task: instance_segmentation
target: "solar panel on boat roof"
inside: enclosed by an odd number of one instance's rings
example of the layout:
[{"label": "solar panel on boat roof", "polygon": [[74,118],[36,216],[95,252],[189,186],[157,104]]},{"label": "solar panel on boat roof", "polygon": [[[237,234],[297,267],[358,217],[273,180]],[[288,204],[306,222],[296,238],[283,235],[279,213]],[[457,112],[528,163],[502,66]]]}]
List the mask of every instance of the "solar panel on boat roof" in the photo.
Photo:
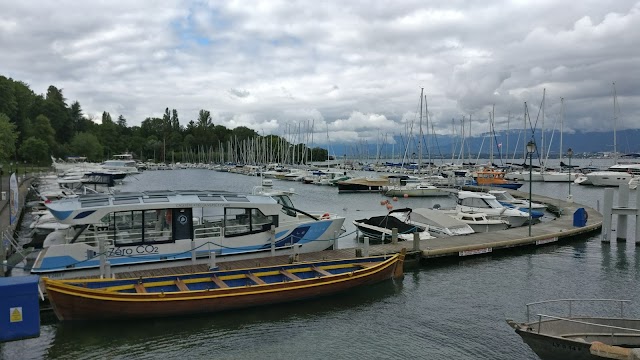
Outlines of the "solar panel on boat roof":
[{"label": "solar panel on boat roof", "polygon": [[174,195],[175,193],[174,191],[168,190],[155,190],[151,191],[147,191],[143,192],[144,195],[153,196],[165,196]]}]

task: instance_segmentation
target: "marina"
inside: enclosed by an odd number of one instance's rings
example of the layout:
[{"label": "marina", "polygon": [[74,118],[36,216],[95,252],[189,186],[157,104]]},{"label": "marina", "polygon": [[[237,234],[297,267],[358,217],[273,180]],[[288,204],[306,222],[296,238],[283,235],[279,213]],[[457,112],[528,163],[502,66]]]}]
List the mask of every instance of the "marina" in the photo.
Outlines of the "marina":
[{"label": "marina", "polygon": [[[441,318],[445,313],[433,313],[445,305],[433,303],[444,294],[465,294],[468,290],[455,284],[469,284],[469,279],[462,280],[460,272],[467,272],[466,276],[487,286],[486,279],[500,279],[499,275],[489,275],[485,272],[525,258],[553,256],[558,250],[562,255],[564,247],[585,249],[595,246],[619,247],[627,243],[621,242],[617,246],[601,244],[597,235],[602,222],[602,217],[597,210],[600,199],[594,197],[588,205],[558,200],[558,196],[551,197],[533,193],[533,201],[549,205],[552,210],[561,215],[553,220],[548,219],[531,227],[532,236],[528,236],[527,225],[499,232],[427,239],[414,244],[412,240],[393,242],[381,245],[366,244],[354,238],[355,228],[347,226],[355,216],[385,214],[388,210],[380,205],[380,200],[387,198],[381,193],[358,194],[337,194],[336,188],[307,185],[276,180],[274,186],[291,187],[294,193],[293,200],[301,208],[325,208],[329,212],[339,214],[345,217],[346,236],[338,238],[336,249],[321,252],[295,254],[298,261],[313,261],[353,257],[358,253],[372,256],[395,253],[406,247],[408,254],[407,259],[421,259],[422,266],[416,267],[415,260],[401,283],[396,280],[346,294],[333,296],[329,299],[312,301],[314,308],[322,304],[332,304],[328,313],[309,310],[301,303],[270,306],[266,319],[257,314],[264,314],[259,309],[236,311],[217,316],[214,327],[223,331],[226,321],[240,321],[249,326],[267,327],[280,331],[274,319],[284,317],[291,326],[302,326],[295,318],[306,323],[309,316],[320,316],[318,325],[331,321],[327,326],[346,326],[332,315],[348,314],[366,323],[372,311],[382,311],[381,307],[392,306],[397,311],[400,301],[406,305],[404,297],[415,299],[419,297],[429,306],[409,307],[419,317],[430,323]],[[256,182],[255,178],[195,169],[167,172],[152,172],[136,175],[159,188],[176,188],[170,183],[185,179],[183,175],[190,174],[185,186],[189,187],[204,179],[224,182],[239,187],[230,191],[245,191]],[[216,263],[222,270],[279,264],[291,261],[292,253],[280,256]],[[492,353],[491,358],[537,358],[524,346],[519,345],[517,336],[509,340],[507,357],[502,353]],[[397,205],[430,207],[434,205],[454,206],[453,199],[441,198],[433,199],[403,198],[397,200]],[[43,324],[44,337],[23,342],[44,342],[49,330],[58,337],[64,334],[82,339],[80,335],[63,324]],[[475,294],[485,294],[483,298],[462,296],[446,300],[454,303],[467,302],[476,306],[485,306],[487,300],[486,291],[474,287]],[[581,207],[590,214],[585,227],[573,227],[573,213]],[[208,263],[162,270],[168,275],[178,272],[207,271]],[[473,356],[475,350],[445,347],[445,357],[462,350],[463,358],[489,358],[485,356]],[[193,331],[206,325],[207,321],[191,318],[180,321]],[[435,345],[433,335],[425,333],[423,340],[429,338],[426,349],[423,344],[421,353],[439,354],[435,349],[429,350],[429,344]],[[122,186],[128,191],[141,191],[139,180],[130,180]],[[365,340],[358,349],[363,352],[380,351],[379,347]],[[502,308],[514,310],[526,302],[513,303],[503,301],[498,301]],[[506,329],[491,325],[498,332],[509,338],[505,330],[509,330],[503,315],[498,319]],[[148,272],[125,272],[117,277],[139,277],[153,274]],[[244,358],[256,358],[256,354],[232,348],[232,352]],[[428,295],[417,289],[410,290],[425,280],[430,289]],[[331,350],[317,348],[317,354],[308,358],[320,358],[331,354]],[[501,284],[522,291],[521,283],[515,280]],[[551,194],[567,186],[554,184],[544,191]],[[467,265],[484,274],[481,278],[468,273]],[[96,334],[100,333],[96,327],[87,324],[80,326]],[[118,347],[102,348],[118,358]],[[517,197],[527,197],[525,192],[509,191]],[[161,347],[166,351],[173,351],[172,345],[166,344]],[[153,322],[173,323],[179,320],[166,319]],[[2,351],[11,351],[13,345],[5,344]],[[333,201],[323,201],[321,207],[317,201],[320,197]],[[450,324],[441,327],[435,334],[442,333]],[[475,338],[481,334],[469,334],[470,340]],[[443,284],[433,283],[437,279],[445,280]],[[595,189],[584,188],[586,195]],[[454,288],[446,289],[441,287],[450,284]],[[342,342],[331,335],[331,341]],[[374,299],[387,299],[381,304]],[[407,357],[411,351],[401,350]],[[507,295],[512,291],[499,290]],[[81,357],[82,352],[71,352]],[[131,346],[135,340],[126,340]],[[313,324],[310,332],[316,333]],[[357,326],[349,331],[357,332]],[[467,312],[458,307],[456,311]],[[55,355],[46,358],[60,358]],[[143,329],[138,324],[134,328]],[[446,274],[453,275],[450,280]],[[255,320],[248,320],[256,316]]]}]

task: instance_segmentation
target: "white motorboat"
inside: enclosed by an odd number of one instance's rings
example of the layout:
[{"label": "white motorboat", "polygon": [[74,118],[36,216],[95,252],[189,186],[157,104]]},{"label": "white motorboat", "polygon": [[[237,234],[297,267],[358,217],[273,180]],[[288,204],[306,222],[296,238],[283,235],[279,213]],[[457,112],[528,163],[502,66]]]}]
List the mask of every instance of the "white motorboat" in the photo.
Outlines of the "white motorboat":
[{"label": "white motorboat", "polygon": [[640,176],[640,164],[617,164],[610,167],[605,171],[597,171],[586,174],[586,176],[591,183],[591,185],[598,186],[618,186],[629,183],[632,178]]},{"label": "white motorboat", "polygon": [[486,213],[478,212],[462,212],[446,210],[442,210],[446,213],[454,218],[467,224],[476,232],[480,233],[497,231],[506,229],[510,226],[507,220],[495,218],[489,218]]},{"label": "white motorboat", "polygon": [[573,182],[581,173],[577,172],[559,171],[548,171],[543,173],[543,180],[546,182]]},{"label": "white motorboat", "polygon": [[320,251],[332,247],[337,233],[341,235],[344,217],[326,213],[312,214],[294,208],[287,194],[256,195],[217,191],[194,190],[190,191],[152,191],[132,193],[82,195],[76,198],[55,201],[45,205],[59,222],[73,226],[66,231],[64,243],[46,247],[39,254],[31,270],[32,274],[63,278],[100,275],[108,264],[113,273],[209,262],[213,256],[217,261],[236,260],[302,252]]},{"label": "white motorboat", "polygon": [[508,192],[504,190],[490,190],[488,194],[495,196],[497,201],[510,204],[520,208],[529,208],[529,207],[533,210],[544,210],[547,206],[543,204],[532,202],[531,203],[527,200],[523,199],[517,199]]},{"label": "white motorboat", "polygon": [[445,237],[471,234],[475,232],[469,224],[453,217],[442,211],[434,209],[422,208],[404,209],[393,210],[389,215],[399,218],[401,221],[423,227],[428,226],[430,234],[436,237]]},{"label": "white motorboat", "polygon": [[459,212],[479,212],[484,213],[489,217],[496,217],[506,219],[511,227],[516,227],[523,226],[529,219],[529,214],[514,208],[508,208],[499,203],[494,195],[483,193],[467,191],[459,191],[457,195],[458,199],[457,200],[456,210]]}]

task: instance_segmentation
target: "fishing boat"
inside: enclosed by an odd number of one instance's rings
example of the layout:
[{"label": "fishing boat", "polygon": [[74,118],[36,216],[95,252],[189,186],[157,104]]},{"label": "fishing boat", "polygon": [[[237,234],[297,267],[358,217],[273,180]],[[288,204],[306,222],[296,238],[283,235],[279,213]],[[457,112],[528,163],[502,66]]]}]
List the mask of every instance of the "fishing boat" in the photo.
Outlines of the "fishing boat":
[{"label": "fishing boat", "polygon": [[63,240],[46,247],[39,253],[31,269],[32,274],[62,278],[103,275],[107,269],[113,273],[209,262],[213,256],[216,261],[234,260],[292,253],[321,251],[331,247],[342,229],[345,218],[327,213],[309,213],[295,208],[287,193],[279,191],[268,194],[245,194],[225,191],[187,190],[181,191],[154,191],[108,194],[92,194],[46,203],[47,208],[60,223],[71,225],[62,236]]},{"label": "fishing boat", "polygon": [[521,187],[523,183],[507,180],[505,177],[506,173],[503,171],[492,169],[484,169],[476,172],[475,181],[478,186],[484,186],[499,187],[511,189],[517,189]]},{"label": "fishing boat", "polygon": [[215,271],[177,275],[120,279],[94,279],[58,280],[43,278],[46,292],[57,318],[61,321],[87,321],[178,316],[209,313],[307,299],[325,296],[403,276],[404,249],[400,254],[371,257],[298,263],[245,269]]},{"label": "fishing boat", "polygon": [[[629,356],[631,348],[640,348],[640,319],[624,317],[624,306],[629,300],[601,299],[562,299],[544,301],[527,304],[527,321],[520,323],[508,319],[507,322],[530,348],[543,360],[583,360],[606,359],[628,359],[637,358]],[[545,306],[545,309],[565,309],[561,316],[536,312],[535,319],[530,318],[533,306]],[[604,311],[603,314],[577,315],[579,310],[587,307]]]},{"label": "fishing boat", "polygon": [[435,238],[429,232],[429,226],[425,224],[410,223],[395,216],[391,216],[391,214],[402,212],[411,212],[410,208],[393,210],[386,215],[354,220],[353,223],[363,236],[368,237],[373,241],[387,242],[391,242],[393,234],[393,229],[397,229],[397,234],[398,240],[410,241],[414,239],[414,233],[418,233],[420,240]]}]

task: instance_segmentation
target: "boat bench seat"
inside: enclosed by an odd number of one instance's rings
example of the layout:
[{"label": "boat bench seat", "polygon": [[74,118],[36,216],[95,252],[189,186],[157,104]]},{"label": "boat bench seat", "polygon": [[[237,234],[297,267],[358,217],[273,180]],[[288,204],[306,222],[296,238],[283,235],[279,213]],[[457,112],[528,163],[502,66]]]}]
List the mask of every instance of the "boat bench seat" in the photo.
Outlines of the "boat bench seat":
[{"label": "boat bench seat", "polygon": [[229,286],[222,280],[216,276],[212,276],[211,279],[219,288],[229,288]]},{"label": "boat bench seat", "polygon": [[147,291],[143,284],[141,283],[135,283],[134,285],[134,289],[135,289],[137,293],[147,293]]},{"label": "boat bench seat", "polygon": [[255,275],[251,273],[248,273],[246,274],[247,278],[248,278],[256,284],[261,285],[267,284],[263,281],[263,280],[259,278]]},{"label": "boat bench seat", "polygon": [[300,280],[301,280],[301,278],[290,272],[286,270],[282,269],[280,270],[280,274],[284,275],[284,276],[293,281]]},{"label": "boat bench seat", "polygon": [[312,270],[324,276],[331,276],[332,274],[323,269],[319,268],[314,266],[313,268],[312,266]]},{"label": "boat bench seat", "polygon": [[177,278],[174,282],[177,287],[180,291],[190,291],[190,290],[187,286],[181,279]]}]

